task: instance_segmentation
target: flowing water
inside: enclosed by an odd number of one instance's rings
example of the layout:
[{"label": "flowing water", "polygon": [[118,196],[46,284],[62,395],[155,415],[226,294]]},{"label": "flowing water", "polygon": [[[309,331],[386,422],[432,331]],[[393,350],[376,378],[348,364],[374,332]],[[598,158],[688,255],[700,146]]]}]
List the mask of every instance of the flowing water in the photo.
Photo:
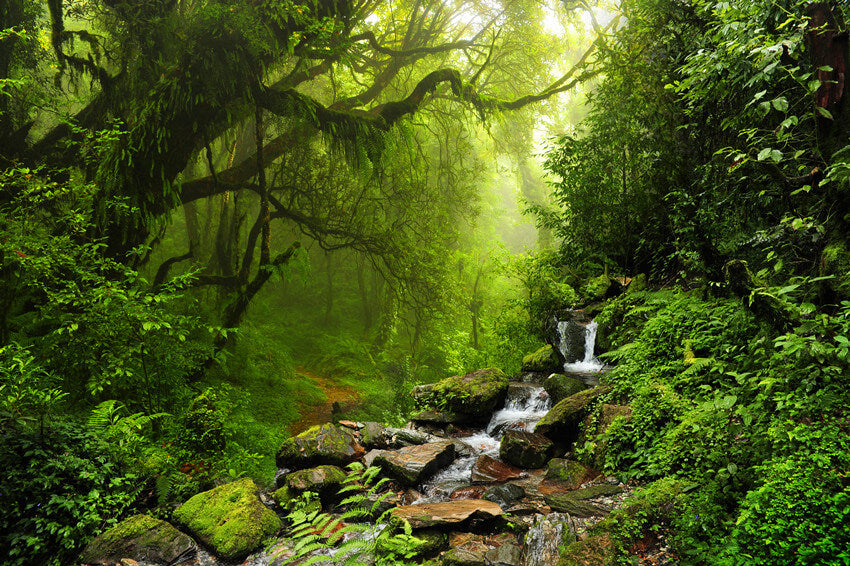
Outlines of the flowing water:
[{"label": "flowing water", "polygon": [[[578,373],[599,372],[605,365],[594,357],[595,343],[598,324],[594,321],[592,321],[585,326],[584,339],[584,355],[582,361],[568,362],[564,364],[564,370],[568,373]],[[562,334],[560,344],[565,344],[565,334]],[[561,323],[558,324],[559,332],[561,332]],[[565,350],[562,348],[562,354],[566,354]]]},{"label": "flowing water", "polygon": [[503,408],[493,414],[485,429],[476,431],[472,435],[458,439],[468,447],[470,455],[456,460],[452,465],[438,473],[421,486],[422,497],[414,503],[422,503],[447,500],[453,491],[471,485],[471,475],[472,469],[479,456],[484,455],[498,458],[500,442],[504,431],[508,429],[531,431],[551,407],[551,401],[545,390],[541,387],[529,384],[512,384]]}]

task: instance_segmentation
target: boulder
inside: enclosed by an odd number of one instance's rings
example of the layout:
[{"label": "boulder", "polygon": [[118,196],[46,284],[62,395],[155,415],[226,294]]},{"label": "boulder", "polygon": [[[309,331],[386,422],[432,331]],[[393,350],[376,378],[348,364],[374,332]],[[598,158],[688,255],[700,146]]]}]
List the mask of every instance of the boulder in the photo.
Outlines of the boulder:
[{"label": "boulder", "polygon": [[591,405],[596,398],[612,390],[611,386],[599,386],[584,390],[558,402],[538,423],[535,429],[536,433],[545,435],[552,439],[562,443],[572,444],[578,437],[580,432],[579,425],[589,412]]},{"label": "boulder", "polygon": [[583,380],[575,376],[558,373],[553,373],[542,382],[543,387],[550,397],[553,405],[587,388]]},{"label": "boulder", "polygon": [[395,451],[383,451],[373,460],[373,465],[381,467],[384,474],[394,478],[405,485],[411,486],[419,484],[422,480],[452,463],[455,457],[455,447],[452,441],[440,441],[419,445],[405,447]]},{"label": "boulder", "polygon": [[433,404],[434,394],[433,390],[434,388],[434,384],[426,384],[422,385],[418,385],[413,387],[410,394],[416,406],[422,408],[431,406]]},{"label": "boulder", "polygon": [[314,426],[292,438],[286,439],[275,457],[278,468],[305,468],[325,464],[343,466],[360,458],[365,454],[365,449],[359,444],[350,430],[330,423]]},{"label": "boulder", "polygon": [[195,495],[174,511],[173,518],[213,551],[215,555],[225,560],[236,560],[261,547],[265,538],[280,530],[281,522],[277,515],[262,504],[259,497],[259,491],[253,480],[246,478]]},{"label": "boulder", "polygon": [[526,495],[525,491],[521,486],[509,483],[488,488],[482,498],[489,501],[499,504],[504,510],[508,509],[512,504]]},{"label": "boulder", "polygon": [[563,493],[575,490],[579,488],[581,484],[589,480],[593,475],[592,470],[580,463],[570,460],[559,458],[555,458],[548,462],[545,476],[539,487],[540,494]]},{"label": "boulder", "polygon": [[559,554],[564,545],[576,541],[576,528],[572,519],[569,515],[553,512],[546,515],[537,515],[525,536],[523,566],[551,566],[558,564]]},{"label": "boulder", "polygon": [[405,428],[398,428],[388,427],[384,429],[384,436],[388,445],[392,447],[399,447],[415,445],[419,445],[440,440],[433,435],[413,429]]},{"label": "boulder", "polygon": [[317,467],[298,471],[287,474],[278,478],[278,485],[283,489],[287,489],[295,493],[301,493],[307,491],[315,492],[323,496],[326,496],[337,492],[347,476],[345,472],[337,466],[327,465],[323,465]]},{"label": "boulder", "polygon": [[491,519],[501,516],[503,512],[501,507],[495,503],[480,499],[461,499],[452,501],[401,506],[392,510],[390,515],[399,520],[407,520],[412,528],[419,529],[442,525],[455,525],[470,519]]},{"label": "boulder", "polygon": [[547,344],[538,350],[523,357],[522,362],[521,371],[526,372],[549,373],[558,371],[562,369],[562,363],[557,353],[551,344]]},{"label": "boulder", "polygon": [[526,476],[525,472],[521,469],[486,455],[481,455],[474,464],[471,473],[471,481],[474,483],[480,483],[503,482],[512,479],[516,479]]},{"label": "boulder", "polygon": [[386,441],[384,435],[384,426],[378,422],[369,422],[365,422],[363,427],[360,431],[361,435],[361,441],[364,447],[368,449],[375,448],[386,448]]},{"label": "boulder", "polygon": [[448,537],[446,533],[438,529],[422,529],[416,533],[415,538],[419,541],[415,551],[417,556],[427,556],[435,554],[446,547],[448,542]]},{"label": "boulder", "polygon": [[522,557],[522,549],[518,546],[514,544],[503,544],[486,552],[485,557],[486,563],[490,566],[520,566],[523,564]]},{"label": "boulder", "polygon": [[542,468],[549,459],[554,448],[553,442],[548,438],[540,434],[516,430],[506,430],[501,440],[499,454],[501,459],[511,464],[528,469]]},{"label": "boulder", "polygon": [[123,559],[163,564],[173,564],[193,558],[197,552],[197,545],[193,540],[166,522],[146,515],[135,515],[125,520],[95,538],[85,549],[80,557],[80,561],[85,564],[105,565],[115,563]]},{"label": "boulder", "polygon": [[443,552],[440,556],[440,562],[441,566],[488,566],[483,552],[468,550],[460,548],[453,548]]},{"label": "boulder", "polygon": [[607,511],[599,507],[576,499],[567,494],[552,494],[543,496],[547,504],[555,511],[568,514],[575,517],[581,517],[583,518],[606,515]]},{"label": "boulder", "polygon": [[508,378],[502,370],[495,368],[479,369],[464,375],[453,376],[442,380],[434,384],[432,404],[441,409],[459,416],[481,418],[488,417],[496,407],[504,400],[509,384]]},{"label": "boulder", "polygon": [[584,418],[583,434],[585,439],[594,441],[594,447],[591,455],[593,464],[599,468],[604,467],[607,450],[607,439],[602,434],[606,432],[613,422],[619,417],[623,418],[627,421],[631,419],[632,410],[629,405],[625,405],[603,404],[598,419],[593,419],[591,414]]}]

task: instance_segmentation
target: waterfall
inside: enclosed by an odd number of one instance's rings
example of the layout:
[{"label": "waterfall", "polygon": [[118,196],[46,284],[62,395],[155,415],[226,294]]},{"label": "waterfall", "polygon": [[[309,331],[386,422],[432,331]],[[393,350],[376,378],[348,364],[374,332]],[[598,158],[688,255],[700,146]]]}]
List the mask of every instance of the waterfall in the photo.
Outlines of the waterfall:
[{"label": "waterfall", "polygon": [[566,361],[564,365],[564,371],[568,373],[586,373],[597,372],[603,368],[604,364],[594,357],[595,343],[598,325],[594,320],[585,325],[580,324],[571,320],[558,321],[557,327],[559,338],[559,348]]}]

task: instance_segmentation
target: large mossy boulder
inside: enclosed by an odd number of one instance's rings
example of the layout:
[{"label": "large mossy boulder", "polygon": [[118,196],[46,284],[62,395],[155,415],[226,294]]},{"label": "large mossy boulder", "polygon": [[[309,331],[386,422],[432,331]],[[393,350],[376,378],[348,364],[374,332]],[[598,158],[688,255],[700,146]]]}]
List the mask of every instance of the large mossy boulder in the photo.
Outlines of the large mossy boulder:
[{"label": "large mossy boulder", "polygon": [[306,491],[314,492],[320,495],[323,501],[327,501],[338,492],[347,476],[345,472],[339,467],[330,465],[323,465],[318,467],[292,472],[278,478],[277,484],[279,489],[272,494],[273,499],[282,507],[287,508],[294,497]]},{"label": "large mossy boulder", "polygon": [[95,538],[86,548],[80,556],[80,561],[85,564],[101,565],[112,564],[124,559],[160,564],[174,564],[193,558],[197,552],[197,545],[191,538],[179,531],[167,522],[145,515],[135,515],[125,520]]},{"label": "large mossy boulder", "polygon": [[550,439],[540,434],[516,430],[506,430],[501,440],[499,454],[501,459],[506,462],[527,469],[534,469],[543,467],[551,456],[555,446]]},{"label": "large mossy boulder", "polygon": [[541,383],[554,404],[575,394],[587,388],[584,382],[576,376],[557,373],[553,373]]},{"label": "large mossy boulder", "polygon": [[536,425],[535,432],[546,436],[556,442],[563,444],[571,444],[578,439],[580,432],[580,424],[589,412],[592,404],[598,397],[611,391],[611,386],[599,386],[577,393],[557,403]]},{"label": "large mossy boulder", "polygon": [[554,458],[548,462],[544,478],[540,485],[539,491],[544,494],[555,493],[563,493],[578,489],[585,482],[592,478],[594,473],[591,469],[578,462],[561,458]]},{"label": "large mossy boulder", "polygon": [[330,423],[316,425],[294,437],[287,439],[277,453],[276,460],[278,468],[304,468],[322,465],[332,465],[343,466],[360,458],[365,454],[365,450],[360,444],[349,429]]},{"label": "large mossy boulder", "polygon": [[442,380],[436,383],[431,391],[433,395],[432,402],[436,407],[453,414],[480,418],[488,417],[498,405],[504,401],[509,385],[508,377],[503,371],[497,368],[488,368],[478,370],[462,375],[453,376]]},{"label": "large mossy boulder", "polygon": [[536,351],[523,357],[522,362],[521,371],[526,372],[549,373],[560,371],[562,368],[562,363],[557,353],[551,344],[547,344]]},{"label": "large mossy boulder", "polygon": [[173,512],[173,519],[199,540],[212,549],[215,555],[225,560],[235,560],[243,557],[261,547],[265,538],[280,530],[281,522],[277,515],[262,504],[259,497],[259,489],[251,479],[245,478],[195,495]]}]

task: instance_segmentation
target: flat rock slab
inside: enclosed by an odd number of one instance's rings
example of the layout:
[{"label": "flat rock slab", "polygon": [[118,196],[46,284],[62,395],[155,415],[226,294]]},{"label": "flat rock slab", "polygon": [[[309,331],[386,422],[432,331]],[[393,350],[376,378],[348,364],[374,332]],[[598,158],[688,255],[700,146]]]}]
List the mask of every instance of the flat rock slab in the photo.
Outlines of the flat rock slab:
[{"label": "flat rock slab", "polygon": [[477,483],[502,482],[523,477],[526,475],[524,471],[517,467],[498,460],[486,455],[481,455],[477,460],[473,466],[471,474],[471,482]]},{"label": "flat rock slab", "polygon": [[607,515],[608,511],[599,507],[576,499],[564,494],[554,494],[550,495],[546,495],[544,499],[549,506],[555,511],[568,514],[572,516],[585,518],[590,517]]},{"label": "flat rock slab", "polygon": [[394,478],[405,485],[412,486],[417,484],[440,469],[447,466],[453,462],[455,457],[455,447],[452,441],[440,441],[401,448],[396,451],[383,451],[374,458],[373,465],[381,467],[384,474]]},{"label": "flat rock slab", "polygon": [[136,515],[129,518],[95,538],[86,548],[80,557],[81,563],[99,565],[112,564],[125,559],[163,564],[174,564],[194,557],[197,552],[197,546],[193,540],[166,522],[146,515]]},{"label": "flat rock slab", "polygon": [[444,502],[402,506],[390,511],[394,518],[407,520],[414,529],[426,528],[438,525],[447,525],[458,524],[472,518],[481,518],[488,519],[501,516],[503,512],[501,507],[497,504],[489,501],[478,499],[458,500]]}]

